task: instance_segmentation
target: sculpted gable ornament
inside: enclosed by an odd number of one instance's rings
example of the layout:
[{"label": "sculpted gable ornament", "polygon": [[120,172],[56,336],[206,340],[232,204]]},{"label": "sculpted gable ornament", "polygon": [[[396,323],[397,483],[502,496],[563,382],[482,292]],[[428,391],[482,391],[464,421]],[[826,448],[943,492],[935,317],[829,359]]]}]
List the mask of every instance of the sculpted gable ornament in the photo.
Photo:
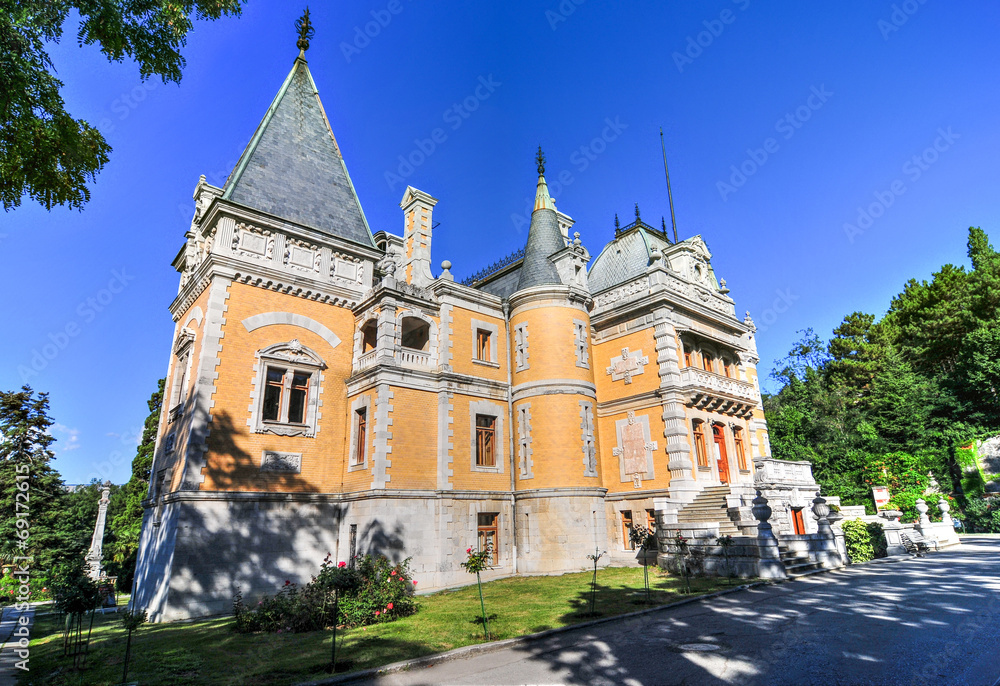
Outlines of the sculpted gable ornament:
[{"label": "sculpted gable ornament", "polygon": [[624,379],[624,384],[631,384],[633,376],[643,374],[645,366],[649,364],[649,357],[642,355],[642,349],[631,353],[629,347],[622,348],[621,355],[611,359],[611,365],[606,368],[606,374],[611,376],[613,382]]}]

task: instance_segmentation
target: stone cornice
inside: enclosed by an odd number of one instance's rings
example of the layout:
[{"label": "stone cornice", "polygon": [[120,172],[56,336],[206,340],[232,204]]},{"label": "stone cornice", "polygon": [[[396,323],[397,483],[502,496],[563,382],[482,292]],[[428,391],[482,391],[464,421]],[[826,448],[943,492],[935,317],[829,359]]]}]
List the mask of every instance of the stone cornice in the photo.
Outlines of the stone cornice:
[{"label": "stone cornice", "polygon": [[381,364],[368,368],[346,380],[348,397],[383,384],[437,393],[442,391],[446,391],[463,395],[506,400],[509,387],[505,381],[499,381],[450,371],[424,370],[394,365]]},{"label": "stone cornice", "polygon": [[439,278],[428,287],[440,300],[454,304],[469,303],[481,306],[485,305],[501,311],[502,299],[492,294],[463,285],[457,282]]},{"label": "stone cornice", "polygon": [[418,309],[429,310],[433,312],[438,311],[440,305],[430,290],[418,288],[397,280],[393,277],[386,277],[374,288],[368,291],[360,301],[353,306],[356,316],[361,316],[368,310],[381,304],[387,300],[391,300],[395,304],[402,303]]},{"label": "stone cornice", "polygon": [[579,287],[560,285],[540,285],[518,291],[509,296],[509,300],[512,312],[518,309],[534,305],[542,305],[561,300],[573,305],[586,312],[592,307],[593,301],[589,292]]},{"label": "stone cornice", "polygon": [[[163,503],[168,504],[183,502],[283,502],[306,503],[338,503],[374,499],[426,499],[449,500],[480,500],[487,499],[510,500],[513,494],[509,491],[426,490],[408,489],[370,489],[370,490],[341,493],[313,493],[255,491],[203,491],[185,490],[175,491],[164,496]],[[141,502],[144,508],[149,509],[155,505],[154,499],[146,499]]]}]

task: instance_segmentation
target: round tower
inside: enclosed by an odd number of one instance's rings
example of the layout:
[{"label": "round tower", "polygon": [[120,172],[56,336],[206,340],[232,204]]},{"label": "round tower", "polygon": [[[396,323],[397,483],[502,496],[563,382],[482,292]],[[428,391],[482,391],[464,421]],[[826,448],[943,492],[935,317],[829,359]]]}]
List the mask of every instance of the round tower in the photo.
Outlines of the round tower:
[{"label": "round tower", "polygon": [[516,459],[515,484],[515,510],[517,518],[519,571],[530,573],[579,569],[594,548],[604,544],[606,527],[604,497],[598,457],[599,448],[595,417],[596,395],[590,348],[590,310],[593,306],[586,279],[586,264],[589,258],[578,237],[572,240],[560,228],[560,219],[544,178],[544,157],[539,148],[536,198],[517,288],[509,297],[509,321],[512,379],[513,440]]}]

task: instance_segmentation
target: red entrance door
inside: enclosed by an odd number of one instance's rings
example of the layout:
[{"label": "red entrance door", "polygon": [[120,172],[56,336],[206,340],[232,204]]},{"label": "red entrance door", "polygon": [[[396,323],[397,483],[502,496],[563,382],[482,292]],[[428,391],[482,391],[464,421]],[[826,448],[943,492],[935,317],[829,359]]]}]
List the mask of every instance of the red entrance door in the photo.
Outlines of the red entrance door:
[{"label": "red entrance door", "polygon": [[806,533],[803,515],[803,508],[792,509],[792,516],[794,531],[795,535],[803,535]]},{"label": "red entrance door", "polygon": [[713,438],[715,446],[720,483],[729,483],[729,467],[723,428],[716,423],[713,427]]}]

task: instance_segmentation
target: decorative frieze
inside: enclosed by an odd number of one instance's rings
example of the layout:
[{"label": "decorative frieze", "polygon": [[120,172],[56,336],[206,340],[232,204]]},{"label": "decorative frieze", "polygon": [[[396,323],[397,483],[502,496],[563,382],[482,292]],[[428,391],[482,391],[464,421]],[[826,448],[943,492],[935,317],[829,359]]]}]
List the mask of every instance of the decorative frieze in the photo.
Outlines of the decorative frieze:
[{"label": "decorative frieze", "polygon": [[264,450],[262,456],[260,471],[267,472],[299,473],[301,470],[302,453],[281,452]]}]

